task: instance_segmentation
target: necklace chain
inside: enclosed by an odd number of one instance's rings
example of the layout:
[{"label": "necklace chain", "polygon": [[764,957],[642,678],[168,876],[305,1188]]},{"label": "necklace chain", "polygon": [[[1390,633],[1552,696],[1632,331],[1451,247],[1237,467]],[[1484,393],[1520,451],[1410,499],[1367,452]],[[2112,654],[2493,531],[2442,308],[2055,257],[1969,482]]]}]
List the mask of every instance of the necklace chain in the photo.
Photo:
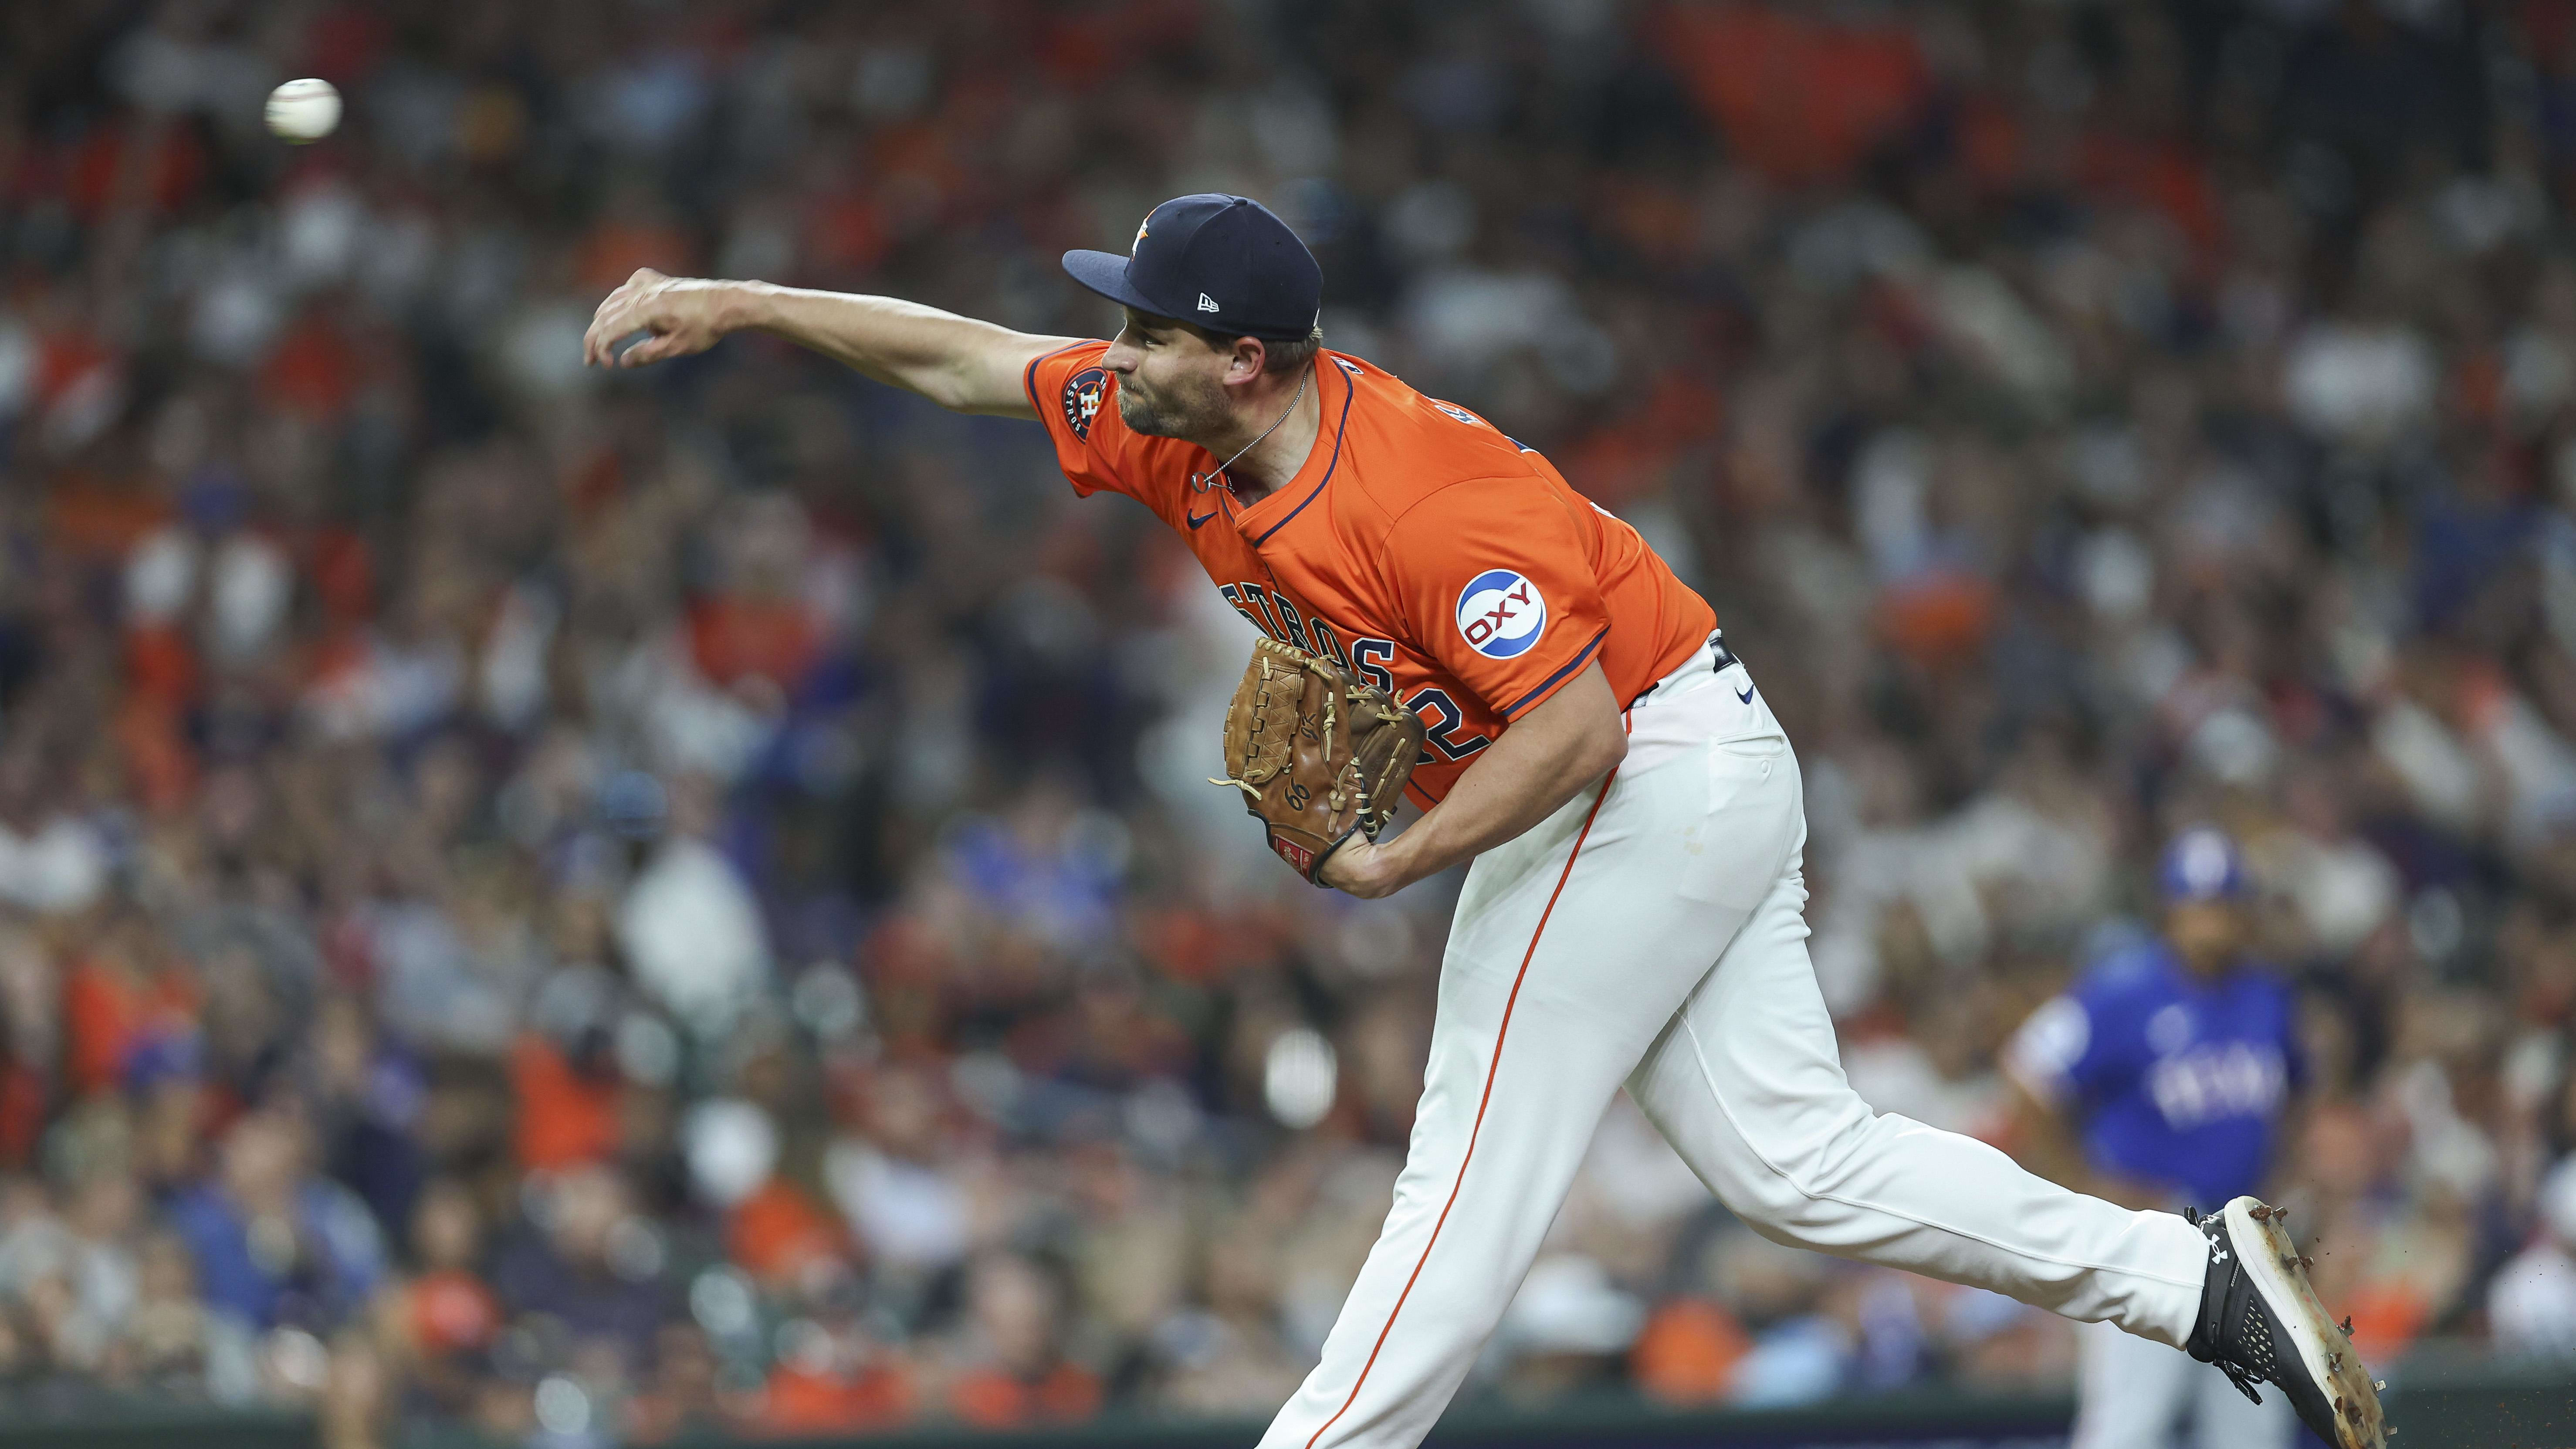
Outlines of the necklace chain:
[{"label": "necklace chain", "polygon": [[1310,368],[1301,378],[1299,386],[1288,407],[1275,421],[1213,472],[1194,474],[1192,482],[1196,491],[1206,491],[1213,481],[1223,478],[1230,493],[1232,484],[1226,473],[1237,461],[1287,421],[1301,401],[1314,373]]}]

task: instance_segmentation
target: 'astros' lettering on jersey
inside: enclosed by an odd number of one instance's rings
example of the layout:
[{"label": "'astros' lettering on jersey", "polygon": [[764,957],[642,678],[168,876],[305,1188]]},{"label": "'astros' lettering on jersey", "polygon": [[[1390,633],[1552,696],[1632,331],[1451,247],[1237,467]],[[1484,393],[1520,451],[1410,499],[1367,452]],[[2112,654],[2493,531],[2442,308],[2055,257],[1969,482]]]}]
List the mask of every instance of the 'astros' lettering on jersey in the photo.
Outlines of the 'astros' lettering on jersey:
[{"label": "'astros' lettering on jersey", "polygon": [[1090,340],[1038,358],[1027,370],[1028,393],[1078,494],[1110,489],[1141,500],[1186,540],[1224,596],[1257,627],[1277,639],[1336,658],[1421,714],[1430,737],[1409,789],[1421,804],[1435,803],[1491,739],[1597,658],[1622,704],[1686,661],[1716,625],[1710,606],[1680,583],[1631,526],[1585,501],[1546,461],[1463,408],[1428,398],[1377,367],[1328,350],[1316,359],[1322,422],[1316,445],[1294,480],[1245,508],[1225,488],[1193,489],[1189,478],[1220,461],[1193,443],[1141,436],[1125,427],[1115,405],[1116,375],[1100,364],[1109,344]]}]

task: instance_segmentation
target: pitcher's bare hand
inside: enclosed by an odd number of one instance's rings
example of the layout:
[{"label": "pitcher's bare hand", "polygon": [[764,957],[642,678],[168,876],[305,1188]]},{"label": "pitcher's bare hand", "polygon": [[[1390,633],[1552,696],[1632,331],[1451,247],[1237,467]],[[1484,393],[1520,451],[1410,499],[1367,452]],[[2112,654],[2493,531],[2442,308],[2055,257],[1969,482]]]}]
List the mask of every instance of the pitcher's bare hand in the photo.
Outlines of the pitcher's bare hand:
[{"label": "pitcher's bare hand", "polygon": [[[734,284],[726,281],[671,277],[649,268],[640,269],[602,301],[584,337],[584,362],[606,366],[633,367],[705,351],[728,332]],[[637,331],[649,334],[620,354],[614,344]]]}]

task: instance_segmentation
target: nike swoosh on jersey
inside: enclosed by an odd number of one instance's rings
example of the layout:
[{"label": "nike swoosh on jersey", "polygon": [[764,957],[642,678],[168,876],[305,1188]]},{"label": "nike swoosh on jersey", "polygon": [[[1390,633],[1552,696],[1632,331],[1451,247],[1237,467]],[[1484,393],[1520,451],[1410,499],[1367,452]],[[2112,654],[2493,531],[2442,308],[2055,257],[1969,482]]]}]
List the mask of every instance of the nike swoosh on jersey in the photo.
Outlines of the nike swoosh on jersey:
[{"label": "nike swoosh on jersey", "polygon": [[1187,515],[1187,523],[1192,530],[1196,530],[1219,515],[1213,511],[1206,515]]},{"label": "nike swoosh on jersey", "polygon": [[1754,688],[1747,686],[1738,692],[1740,702],[1749,704],[1754,694]]}]

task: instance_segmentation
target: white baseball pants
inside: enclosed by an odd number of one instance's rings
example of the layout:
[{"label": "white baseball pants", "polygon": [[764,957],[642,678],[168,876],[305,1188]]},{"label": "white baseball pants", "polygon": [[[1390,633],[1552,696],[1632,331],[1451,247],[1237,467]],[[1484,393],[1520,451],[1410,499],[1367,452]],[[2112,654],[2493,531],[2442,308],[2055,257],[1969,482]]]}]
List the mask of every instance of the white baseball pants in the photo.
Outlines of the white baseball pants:
[{"label": "white baseball pants", "polygon": [[2289,1449],[2299,1425],[2284,1393],[2267,1388],[2261,1405],[2248,1400],[2216,1366],[2204,1364],[2148,1340],[2125,1334],[2106,1322],[2079,1328],[2079,1410],[2069,1449],[2171,1449],[2177,1427],[2187,1419],[2192,1430],[2183,1442],[2199,1449]]},{"label": "white baseball pants", "polygon": [[2043,1182],[1988,1145],[1870,1110],[1849,1088],[1805,947],[1800,770],[1785,737],[1739,664],[1713,671],[1705,654],[1661,683],[1629,713],[1630,755],[1609,780],[1471,866],[1448,940],[1423,1095],[1391,1210],[1312,1372],[1270,1425],[1262,1449],[1412,1449],[1433,1426],[1518,1289],[1614,1094],[1623,1086],[1723,1204],[1767,1238],[2005,1293],[2076,1319],[2108,1322],[2170,1346],[2186,1341],[2203,1283],[2204,1238],[2178,1215],[2132,1211]]}]

